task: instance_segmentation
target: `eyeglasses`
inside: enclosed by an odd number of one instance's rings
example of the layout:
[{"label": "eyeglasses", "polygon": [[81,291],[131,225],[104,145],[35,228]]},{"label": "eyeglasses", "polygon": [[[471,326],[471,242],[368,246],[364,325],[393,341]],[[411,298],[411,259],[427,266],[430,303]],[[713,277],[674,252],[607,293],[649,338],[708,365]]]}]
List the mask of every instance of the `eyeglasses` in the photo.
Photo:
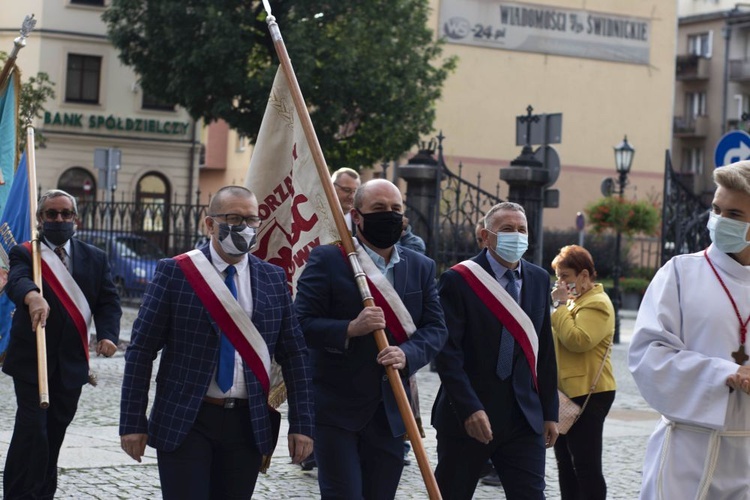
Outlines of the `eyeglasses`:
[{"label": "eyeglasses", "polygon": [[356,188],[353,188],[345,187],[337,183],[332,183],[334,184],[334,186],[338,187],[341,191],[348,195],[352,195],[356,193]]},{"label": "eyeglasses", "polygon": [[226,214],[215,214],[209,216],[216,218],[223,218],[226,222],[228,224],[232,226],[237,226],[245,224],[249,227],[254,228],[258,228],[263,221],[257,216],[247,216],[247,217],[237,214],[228,213]]},{"label": "eyeglasses", "polygon": [[43,212],[46,219],[50,221],[53,221],[57,219],[58,215],[61,216],[64,221],[70,221],[76,216],[75,212],[65,209],[60,211],[52,209],[48,209]]}]

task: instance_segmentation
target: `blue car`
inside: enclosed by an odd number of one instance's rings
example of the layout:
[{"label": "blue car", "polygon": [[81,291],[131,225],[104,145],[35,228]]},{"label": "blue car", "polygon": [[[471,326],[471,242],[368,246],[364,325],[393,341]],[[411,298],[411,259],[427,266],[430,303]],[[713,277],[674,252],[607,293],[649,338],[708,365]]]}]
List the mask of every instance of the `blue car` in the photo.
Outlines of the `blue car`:
[{"label": "blue car", "polygon": [[95,230],[79,230],[76,234],[76,238],[102,249],[107,254],[113,278],[121,297],[141,297],[145,290],[146,286],[153,277],[157,263],[161,259],[166,257],[162,250],[146,238],[132,233],[99,231]]}]

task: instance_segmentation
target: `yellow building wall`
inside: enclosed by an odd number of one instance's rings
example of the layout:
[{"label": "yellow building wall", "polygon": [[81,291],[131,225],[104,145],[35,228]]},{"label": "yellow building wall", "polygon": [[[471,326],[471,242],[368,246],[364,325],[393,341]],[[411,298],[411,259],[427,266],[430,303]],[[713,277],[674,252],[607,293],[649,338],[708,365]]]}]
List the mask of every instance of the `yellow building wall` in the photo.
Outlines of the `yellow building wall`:
[{"label": "yellow building wall", "polygon": [[[515,145],[515,116],[526,114],[526,106],[532,105],[535,113],[562,113],[562,141],[553,146],[560,156],[561,175],[553,188],[560,189],[560,208],[544,210],[544,226],[550,228],[574,228],[576,213],[601,196],[600,187],[603,178],[616,176],[613,149],[626,136],[636,151],[625,196],[642,198],[661,197],[665,151],[670,148],[673,107],[677,16],[676,3],[657,0],[629,0],[550,1],[538,0],[529,6],[543,6],[646,19],[650,23],[648,64],[635,64],[445,43],[444,55],[458,55],[458,69],[446,80],[442,98],[437,104],[436,130],[441,130],[446,137],[443,144],[446,163],[456,173],[459,162],[464,164],[464,178],[475,182],[477,173],[482,173],[482,186],[493,193],[499,178],[499,170],[519,155],[522,147]],[[431,28],[440,34],[439,16],[440,0],[431,0],[432,11]],[[500,181],[501,197],[507,197],[507,183]],[[489,1],[494,4],[509,2]]]}]

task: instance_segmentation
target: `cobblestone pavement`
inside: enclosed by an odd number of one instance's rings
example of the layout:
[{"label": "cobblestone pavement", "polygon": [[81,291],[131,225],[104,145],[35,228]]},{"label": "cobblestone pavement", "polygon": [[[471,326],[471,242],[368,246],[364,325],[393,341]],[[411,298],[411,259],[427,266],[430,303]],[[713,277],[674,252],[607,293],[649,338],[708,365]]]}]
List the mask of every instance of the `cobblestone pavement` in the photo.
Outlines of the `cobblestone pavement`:
[{"label": "cobblestone pavement", "polygon": [[[111,359],[92,357],[92,369],[98,374],[98,387],[85,386],[76,416],[68,431],[59,462],[58,499],[148,499],[161,498],[154,450],[149,447],[142,463],[136,463],[120,450],[118,431],[120,387],[124,366],[124,354],[121,350]],[[647,438],[658,417],[640,396],[626,366],[627,343],[614,346],[613,359],[618,385],[617,397],[605,426],[605,437],[603,461],[611,499],[633,499],[638,497],[642,461]],[[306,472],[289,462],[285,436],[287,431],[284,420],[278,445],[269,474],[259,476],[254,499],[302,499],[319,498],[315,470]],[[420,404],[427,435],[424,442],[433,470],[436,464],[436,447],[435,432],[429,424],[430,409],[439,385],[438,375],[425,368],[418,373]],[[2,374],[0,378],[0,456],[5,456],[13,428],[15,403],[11,378]],[[415,457],[410,453],[411,464],[405,467],[396,499],[426,499],[427,495]],[[547,456],[547,498],[560,498],[553,451],[549,450]],[[503,489],[479,484],[474,499],[504,499]],[[129,338],[129,328],[136,311],[128,309],[123,320],[123,339]],[[624,341],[632,325],[632,319],[623,319]],[[286,407],[281,407],[285,417]]]}]

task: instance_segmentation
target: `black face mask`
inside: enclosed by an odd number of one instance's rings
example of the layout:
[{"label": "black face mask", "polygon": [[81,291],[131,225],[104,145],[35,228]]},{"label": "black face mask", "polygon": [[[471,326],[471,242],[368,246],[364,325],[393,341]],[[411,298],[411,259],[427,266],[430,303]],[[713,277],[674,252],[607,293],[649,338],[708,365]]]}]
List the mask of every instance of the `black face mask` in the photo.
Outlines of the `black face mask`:
[{"label": "black face mask", "polygon": [[390,248],[398,242],[402,232],[403,214],[391,211],[385,212],[376,212],[365,214],[358,210],[362,217],[364,225],[357,227],[367,241],[377,248],[382,249]]},{"label": "black face mask", "polygon": [[75,233],[75,222],[71,221],[69,222],[44,222],[42,232],[43,236],[51,243],[56,246],[64,245]]}]

